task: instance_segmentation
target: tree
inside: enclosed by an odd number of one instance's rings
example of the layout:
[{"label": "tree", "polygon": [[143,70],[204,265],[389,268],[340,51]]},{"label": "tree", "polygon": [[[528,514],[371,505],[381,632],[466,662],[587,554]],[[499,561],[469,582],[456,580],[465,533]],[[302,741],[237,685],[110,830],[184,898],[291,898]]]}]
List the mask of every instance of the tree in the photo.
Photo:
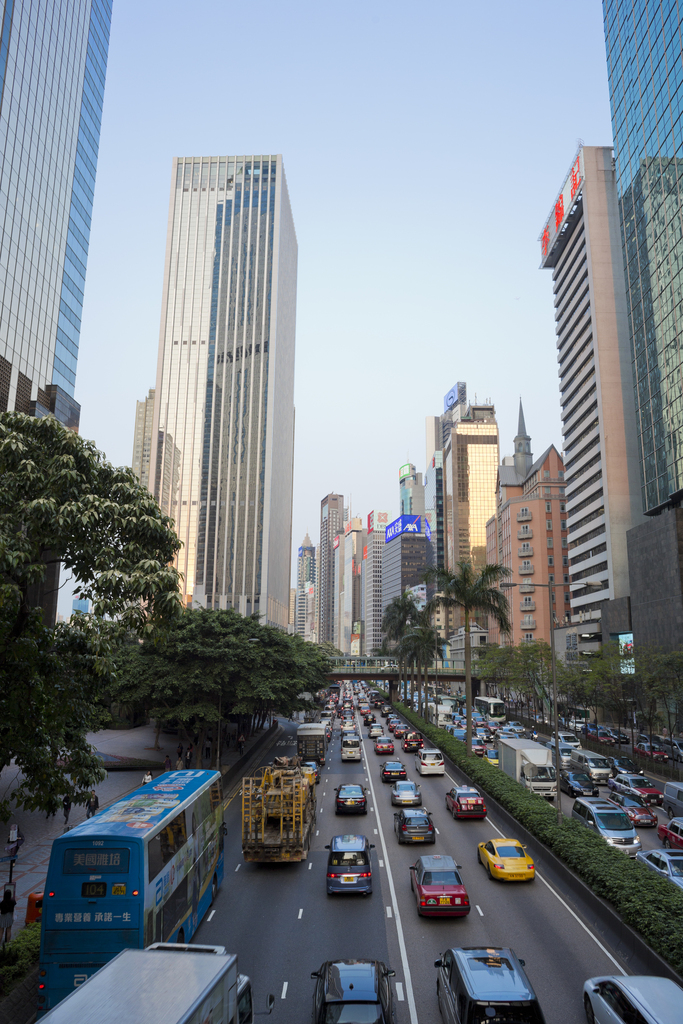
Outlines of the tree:
[{"label": "tree", "polygon": [[431,625],[429,614],[426,609],[417,612],[414,625],[411,625],[403,635],[399,644],[399,651],[404,660],[415,661],[417,668],[418,708],[420,716],[424,717],[423,692],[425,696],[425,704],[428,704],[427,668],[435,654],[435,649],[438,636],[437,630]]},{"label": "tree", "polygon": [[162,721],[175,721],[188,737],[197,738],[197,748],[201,751],[210,730],[214,756],[222,722],[229,716],[240,716],[245,731],[251,723],[259,727],[274,710],[287,715],[306,706],[299,696],[302,692],[319,690],[325,686],[329,669],[328,658],[317,645],[259,623],[258,616],[244,617],[232,609],[224,611],[198,609],[185,611],[171,626],[158,636],[148,636],[142,644],[131,645],[121,658],[118,679],[110,689],[110,698],[119,703],[142,703],[148,715]]},{"label": "tree", "polygon": [[507,701],[509,697],[515,671],[515,660],[516,648],[512,645],[487,644],[484,648],[480,649],[477,670],[480,679],[490,686],[494,687],[496,695]]},{"label": "tree", "polygon": [[[36,419],[16,412],[0,415],[0,769],[14,762],[19,773],[0,798],[0,819],[10,818],[12,800],[29,810],[56,812],[64,795],[82,803],[92,785],[103,777],[102,767],[86,741],[86,731],[99,727],[105,717],[98,700],[114,668],[113,655],[119,637],[125,632],[140,635],[173,619],[181,609],[177,572],[171,564],[180,545],[169,520],[129,470],[113,468],[93,445],[51,418]],[[81,595],[93,601],[94,614],[74,616],[70,623],[46,624],[34,596],[44,586],[48,569],[58,561],[75,576]]]},{"label": "tree", "polygon": [[407,661],[400,648],[400,642],[410,625],[418,620],[419,610],[413,594],[408,589],[404,593],[392,599],[386,607],[382,622],[382,629],[389,640],[393,641],[398,649],[399,673],[399,691],[407,663]]},{"label": "tree", "polygon": [[502,565],[488,564],[477,571],[469,561],[464,560],[457,563],[454,572],[443,568],[429,568],[425,574],[425,582],[435,584],[437,593],[428,606],[430,612],[439,607],[446,609],[461,609],[464,617],[467,732],[467,755],[472,756],[472,698],[470,620],[476,611],[494,617],[502,632],[507,633],[511,629],[508,614],[508,601],[506,595],[498,588],[498,584],[510,575],[510,570]]}]

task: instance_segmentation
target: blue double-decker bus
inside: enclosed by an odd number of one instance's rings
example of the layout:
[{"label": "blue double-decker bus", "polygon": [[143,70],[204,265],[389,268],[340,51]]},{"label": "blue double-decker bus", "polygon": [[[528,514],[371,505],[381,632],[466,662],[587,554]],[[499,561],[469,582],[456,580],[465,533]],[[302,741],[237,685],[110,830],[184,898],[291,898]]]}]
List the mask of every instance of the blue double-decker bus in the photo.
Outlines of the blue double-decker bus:
[{"label": "blue double-decker bus", "polygon": [[221,778],[219,772],[200,770],[166,772],[53,841],[43,904],[38,1003],[39,1015],[46,1012],[124,948],[143,948],[154,942],[189,942],[222,883],[224,834]]}]

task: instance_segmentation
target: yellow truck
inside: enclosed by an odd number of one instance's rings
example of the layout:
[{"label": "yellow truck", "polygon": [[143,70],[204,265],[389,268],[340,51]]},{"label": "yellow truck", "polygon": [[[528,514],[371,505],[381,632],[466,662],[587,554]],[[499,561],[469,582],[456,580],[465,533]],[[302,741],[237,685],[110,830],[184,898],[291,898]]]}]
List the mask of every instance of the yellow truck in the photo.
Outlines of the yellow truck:
[{"label": "yellow truck", "polygon": [[289,862],[307,859],[316,818],[315,774],[303,767],[284,767],[266,766],[258,769],[253,775],[242,778],[242,844],[244,859],[250,862]]}]

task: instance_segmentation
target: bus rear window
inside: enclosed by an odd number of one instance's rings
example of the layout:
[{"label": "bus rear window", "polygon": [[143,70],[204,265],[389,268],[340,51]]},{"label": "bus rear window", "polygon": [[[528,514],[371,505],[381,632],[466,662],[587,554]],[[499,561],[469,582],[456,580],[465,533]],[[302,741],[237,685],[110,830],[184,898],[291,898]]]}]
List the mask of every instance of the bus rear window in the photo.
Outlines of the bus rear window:
[{"label": "bus rear window", "polygon": [[63,868],[63,874],[82,873],[127,873],[129,870],[130,850],[126,848],[111,848],[98,850],[70,848],[64,851]]}]

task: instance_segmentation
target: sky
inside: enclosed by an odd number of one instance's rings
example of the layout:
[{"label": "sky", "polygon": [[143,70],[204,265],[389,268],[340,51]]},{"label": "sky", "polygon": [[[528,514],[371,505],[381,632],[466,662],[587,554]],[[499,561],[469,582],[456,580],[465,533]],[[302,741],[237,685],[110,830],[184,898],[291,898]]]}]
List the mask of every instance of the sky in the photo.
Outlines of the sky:
[{"label": "sky", "polygon": [[[562,449],[550,271],[540,271],[540,233],[579,145],[612,145],[601,4],[594,1],[434,0],[424,7],[404,0],[347,0],[345,4],[309,0],[205,1],[196,7],[173,0],[114,0],[114,6],[76,389],[82,408],[80,429],[115,465],[131,465],[135,406],[155,383],[172,157],[282,152],[299,245],[295,392],[296,422],[292,545],[293,557],[306,532],[318,542],[321,497],[332,491],[343,493],[355,516],[380,508],[399,513],[398,468],[408,460],[425,471],[425,417],[443,412],[443,397],[457,381],[467,381],[469,398],[494,402],[500,427],[501,455],[511,453],[520,396],[535,456],[552,443]],[[70,612],[69,585],[63,588],[59,611]]]}]

